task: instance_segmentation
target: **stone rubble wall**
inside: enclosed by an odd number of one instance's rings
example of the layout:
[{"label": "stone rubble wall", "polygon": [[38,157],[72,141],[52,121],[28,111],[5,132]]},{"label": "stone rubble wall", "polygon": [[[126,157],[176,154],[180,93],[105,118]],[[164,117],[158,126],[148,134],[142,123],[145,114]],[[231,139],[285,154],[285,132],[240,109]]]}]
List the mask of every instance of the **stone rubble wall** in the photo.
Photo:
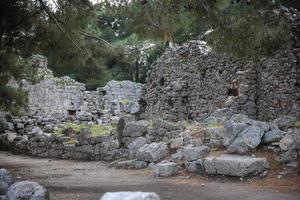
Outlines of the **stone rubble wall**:
[{"label": "stone rubble wall", "polygon": [[257,62],[253,62],[248,60],[237,60],[227,55],[214,52],[202,41],[192,41],[189,43],[173,49],[169,49],[163,56],[154,63],[147,79],[143,93],[144,105],[144,118],[154,118],[158,116],[162,116],[166,119],[177,120],[202,120],[209,116],[211,113],[220,108],[229,108],[235,112],[244,114],[256,119],[268,121],[285,115],[300,116],[300,69],[299,65],[300,55],[300,40],[299,36],[300,26],[300,15],[298,11],[291,9],[283,12],[291,29],[295,34],[293,36],[294,43],[289,49],[283,50],[275,55],[270,57],[264,58]]},{"label": "stone rubble wall", "polygon": [[115,113],[125,112],[130,113],[135,113],[139,110],[139,106],[138,101],[140,98],[142,94],[142,90],[143,86],[142,84],[136,83],[129,81],[115,81],[113,80],[108,82],[104,88],[105,94],[103,98],[105,111],[106,110],[111,110]]},{"label": "stone rubble wall", "polygon": [[37,75],[38,81],[34,83],[24,80],[19,83],[11,83],[11,85],[16,85],[28,92],[28,98],[29,102],[25,110],[24,114],[28,116],[37,116],[52,117],[63,120],[71,117],[80,121],[108,121],[106,115],[120,115],[123,113],[133,113],[137,112],[139,108],[138,101],[140,98],[143,85],[129,81],[110,81],[104,88],[99,88],[95,91],[87,91],[84,84],[76,81],[67,76],[59,78],[54,76],[51,70],[47,69],[47,60],[44,56],[36,55],[32,57],[33,63],[37,70]]},{"label": "stone rubble wall", "polygon": [[243,113],[253,117],[257,116],[256,96],[257,90],[257,86],[255,78],[256,74],[253,68],[253,63],[237,61],[228,57],[214,52],[206,46],[205,42],[199,41],[195,41],[175,49],[171,50],[164,55],[152,66],[152,70],[145,85],[143,96],[147,104],[145,111],[145,116],[149,118],[164,114],[164,118],[176,120],[196,119],[201,120],[209,116],[215,110],[225,107],[229,107],[237,113]]}]

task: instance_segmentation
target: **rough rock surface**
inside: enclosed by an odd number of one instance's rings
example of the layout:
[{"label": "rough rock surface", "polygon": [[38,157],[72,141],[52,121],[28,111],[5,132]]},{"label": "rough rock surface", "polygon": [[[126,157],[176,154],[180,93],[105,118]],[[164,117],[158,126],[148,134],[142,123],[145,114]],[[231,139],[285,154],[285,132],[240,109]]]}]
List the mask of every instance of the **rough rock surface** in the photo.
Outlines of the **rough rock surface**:
[{"label": "rough rock surface", "polygon": [[255,175],[262,172],[267,168],[268,168],[268,163],[266,159],[264,158],[257,158],[248,156],[232,155],[222,155],[220,156],[213,156],[207,157],[204,161],[204,165],[205,171],[207,174],[218,175],[216,174],[223,175],[236,176],[243,177],[251,175]]},{"label": "rough rock surface", "polygon": [[110,110],[114,113],[124,112],[131,113],[135,113],[139,110],[139,106],[138,101],[140,98],[142,91],[143,85],[138,83],[136,83],[129,81],[109,81],[104,88],[106,92],[103,98],[104,100],[104,107],[106,110]]},{"label": "rough rock surface", "polygon": [[[32,58],[34,67],[36,67],[38,83],[34,83],[24,80],[18,83],[11,81],[10,85],[21,88],[28,92],[28,105],[25,109],[29,115],[37,115],[62,119],[71,118],[83,121],[97,120],[100,115],[99,122],[103,123],[107,120],[103,116],[103,109],[114,114],[118,114],[123,112],[128,113],[133,113],[137,112],[139,108],[138,101],[140,98],[143,85],[129,81],[109,81],[106,86],[102,88],[97,88],[96,91],[87,91],[84,84],[76,81],[67,76],[59,78],[54,76],[52,71],[47,68],[48,63],[46,57],[39,55],[34,55]],[[22,128],[21,122],[17,127]]]},{"label": "rough rock surface", "polygon": [[35,182],[27,181],[19,181],[21,182],[17,182],[12,185],[11,185],[6,194],[6,199],[9,200],[47,200],[49,199],[49,195],[46,189],[42,186]]},{"label": "rough rock surface", "polygon": [[177,164],[173,162],[163,162],[156,164],[154,167],[156,176],[159,177],[167,177],[175,175],[178,173],[179,168]]},{"label": "rough rock surface", "polygon": [[167,156],[169,152],[168,147],[166,144],[162,143],[150,143],[152,144],[147,144],[142,147],[137,151],[137,155],[136,156],[138,160],[149,162],[158,162],[160,161]]},{"label": "rough rock surface", "polygon": [[[269,120],[284,115],[300,116],[300,105],[299,100],[300,94],[299,83],[300,71],[297,60],[300,60],[299,48],[291,48],[277,53],[276,55],[261,59],[258,63],[234,59],[228,55],[216,53],[212,50],[202,41],[193,41],[181,46],[171,49],[155,62],[150,73],[145,85],[143,96],[146,103],[145,113],[145,117],[152,118],[160,116],[167,119],[182,120],[188,119],[199,120],[206,118],[215,111],[222,108],[228,108],[232,109],[234,113],[242,113],[254,118],[261,120]],[[295,31],[299,30],[300,23],[295,23]]]},{"label": "rough rock surface", "polygon": [[206,146],[202,146],[198,147],[186,148],[184,151],[184,156],[187,161],[194,161],[196,160],[206,158],[204,157],[208,156],[209,152],[210,152],[210,148]]},{"label": "rough rock surface", "polygon": [[0,169],[0,195],[5,195],[8,189],[12,182],[11,177],[11,176],[10,172],[5,169]]},{"label": "rough rock surface", "polygon": [[142,169],[147,167],[147,163],[143,161],[132,160],[129,160],[125,161],[121,161],[116,164],[116,168],[119,169]]},{"label": "rough rock surface", "polygon": [[102,200],[160,200],[159,196],[155,193],[145,192],[107,192],[99,199]]}]

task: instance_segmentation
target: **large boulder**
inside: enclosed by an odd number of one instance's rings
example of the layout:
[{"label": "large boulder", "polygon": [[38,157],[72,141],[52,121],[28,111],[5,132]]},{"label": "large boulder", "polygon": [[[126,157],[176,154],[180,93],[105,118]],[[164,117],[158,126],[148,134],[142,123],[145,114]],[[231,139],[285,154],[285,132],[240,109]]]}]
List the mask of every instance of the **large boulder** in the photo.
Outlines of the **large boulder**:
[{"label": "large boulder", "polygon": [[21,182],[17,182],[10,186],[6,194],[6,200],[49,200],[49,195],[47,191],[44,187],[40,185],[36,182],[28,181],[19,181]]},{"label": "large boulder", "polygon": [[193,161],[207,157],[210,152],[210,148],[206,146],[202,146],[198,147],[186,148],[184,151],[184,156],[187,162],[188,161]]},{"label": "large boulder", "polygon": [[160,200],[160,198],[156,193],[144,192],[107,192],[99,199],[102,200]]},{"label": "large boulder", "polygon": [[0,195],[5,195],[8,189],[12,182],[11,177],[11,176],[10,172],[5,169],[0,169]]},{"label": "large boulder", "polygon": [[142,147],[137,151],[137,155],[136,156],[138,160],[140,160],[148,162],[158,162],[165,158],[168,154],[169,152],[168,147],[166,144],[162,143],[150,143],[152,144],[147,144]]},{"label": "large boulder", "polygon": [[243,177],[251,175],[255,175],[264,171],[269,166],[267,160],[264,158],[257,158],[248,156],[232,155],[222,155],[220,156],[213,156],[207,157],[204,161],[204,165],[205,171],[207,174],[218,175],[216,174],[223,175],[236,176]]},{"label": "large boulder", "polygon": [[260,127],[256,125],[252,125],[248,127],[238,135],[232,143],[228,146],[227,150],[229,153],[233,153],[244,154],[256,148],[261,142],[261,138],[262,138],[264,134],[264,130]]},{"label": "large boulder", "polygon": [[179,168],[177,164],[173,162],[161,162],[163,163],[159,163],[154,166],[155,172],[157,177],[167,177],[175,175],[178,173]]}]

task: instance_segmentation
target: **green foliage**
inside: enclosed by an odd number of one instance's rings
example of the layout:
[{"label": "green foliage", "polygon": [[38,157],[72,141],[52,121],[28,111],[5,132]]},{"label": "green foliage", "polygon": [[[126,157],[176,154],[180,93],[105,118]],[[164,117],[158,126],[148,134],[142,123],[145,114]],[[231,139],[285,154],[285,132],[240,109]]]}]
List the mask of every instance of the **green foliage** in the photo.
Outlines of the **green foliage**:
[{"label": "green foliage", "polygon": [[[233,4],[224,0],[216,4],[211,17],[214,21],[214,31],[208,35],[208,40],[209,44],[219,51],[226,52],[239,57],[249,57],[256,58],[262,55],[270,55],[283,48],[287,47],[291,43],[290,33],[287,28],[285,22],[279,12],[279,4],[273,4],[268,1],[254,1],[248,4],[243,0]],[[219,3],[223,1],[223,4]]]},{"label": "green foliage", "polygon": [[56,130],[55,130],[54,134],[58,135],[62,135],[63,130],[67,128],[71,128],[72,129],[77,133],[79,133],[82,128],[90,128],[93,136],[109,135],[113,133],[116,129],[116,127],[112,125],[95,125],[97,124],[90,125],[84,124],[72,123],[68,122],[70,123],[65,123],[64,126]]}]

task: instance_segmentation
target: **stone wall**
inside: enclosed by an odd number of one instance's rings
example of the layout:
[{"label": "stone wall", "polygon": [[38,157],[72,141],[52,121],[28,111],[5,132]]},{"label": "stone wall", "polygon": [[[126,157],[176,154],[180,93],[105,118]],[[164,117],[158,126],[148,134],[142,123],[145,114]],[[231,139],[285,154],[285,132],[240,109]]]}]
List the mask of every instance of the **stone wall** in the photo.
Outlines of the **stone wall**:
[{"label": "stone wall", "polygon": [[270,120],[285,115],[300,116],[300,69],[299,65],[300,55],[300,40],[299,36],[300,26],[300,14],[295,10],[292,9],[284,13],[288,20],[291,30],[295,33],[293,37],[294,43],[290,48],[277,53],[276,55],[262,59],[255,63],[248,60],[238,60],[224,54],[220,54],[213,51],[202,41],[194,41],[179,47],[169,50],[159,59],[154,64],[146,82],[143,95],[144,101],[144,117],[147,118],[162,116],[166,119],[177,120],[184,120],[188,119],[197,120],[201,120],[209,116],[211,113],[220,108],[229,108],[236,113],[241,113],[262,120]]},{"label": "stone wall", "polygon": [[143,96],[146,101],[147,105],[145,112],[147,117],[151,117],[157,115],[166,115],[163,117],[175,120],[196,119],[203,119],[210,115],[215,110],[219,108],[228,107],[232,108],[235,112],[244,113],[249,115],[255,117],[257,113],[257,108],[255,104],[257,87],[255,78],[256,74],[252,63],[241,62],[216,53],[209,49],[203,41],[194,41],[178,48],[171,50],[164,55],[152,66],[152,70],[146,83]]},{"label": "stone wall", "polygon": [[115,81],[111,80],[113,81],[109,81],[103,89],[105,93],[105,94],[103,98],[104,103],[104,107],[106,110],[110,110],[114,113],[126,112],[129,113],[135,113],[139,110],[139,106],[138,101],[140,99],[142,92],[143,85],[138,83],[136,83],[129,81]]},{"label": "stone wall", "polygon": [[30,116],[35,116],[54,117],[61,120],[69,118],[77,119],[81,121],[96,121],[98,118],[101,121],[107,121],[107,119],[102,119],[109,115],[118,115],[124,113],[136,113],[139,107],[137,102],[140,98],[143,85],[129,81],[110,81],[104,88],[99,88],[95,91],[86,91],[85,84],[76,81],[67,76],[59,78],[54,76],[51,70],[47,69],[47,59],[44,57],[36,54],[32,59],[37,71],[37,77],[38,81],[34,83],[24,80],[19,83],[13,83],[28,92],[28,98],[29,102],[26,108],[24,114]]}]

